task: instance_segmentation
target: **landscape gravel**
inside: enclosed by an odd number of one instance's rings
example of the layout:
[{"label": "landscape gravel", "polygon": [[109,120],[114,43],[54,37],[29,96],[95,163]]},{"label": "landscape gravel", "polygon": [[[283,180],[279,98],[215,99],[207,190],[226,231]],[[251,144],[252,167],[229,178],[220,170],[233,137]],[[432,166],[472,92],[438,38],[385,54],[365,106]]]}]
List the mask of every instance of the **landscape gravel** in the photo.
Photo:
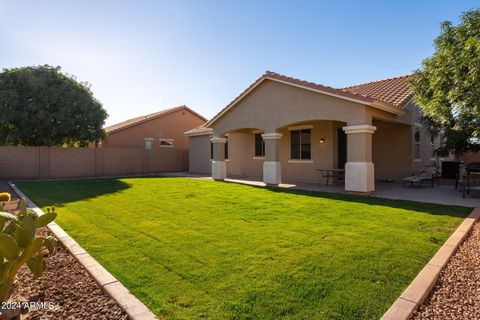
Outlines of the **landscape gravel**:
[{"label": "landscape gravel", "polygon": [[[59,242],[54,251],[46,257],[46,270],[41,278],[33,279],[33,274],[24,266],[17,275],[15,289],[11,301],[43,302],[46,307],[38,310],[31,310],[23,319],[49,319],[108,319],[117,320],[128,319],[127,315],[116,303],[112,298],[105,294],[98,284],[94,281],[80,264]],[[47,234],[47,229],[38,230],[39,234]],[[54,308],[49,308],[48,302]]]},{"label": "landscape gravel", "polygon": [[430,295],[414,314],[412,320],[446,320],[450,319],[455,320],[480,319],[480,223],[476,223],[467,237],[441,273]]}]

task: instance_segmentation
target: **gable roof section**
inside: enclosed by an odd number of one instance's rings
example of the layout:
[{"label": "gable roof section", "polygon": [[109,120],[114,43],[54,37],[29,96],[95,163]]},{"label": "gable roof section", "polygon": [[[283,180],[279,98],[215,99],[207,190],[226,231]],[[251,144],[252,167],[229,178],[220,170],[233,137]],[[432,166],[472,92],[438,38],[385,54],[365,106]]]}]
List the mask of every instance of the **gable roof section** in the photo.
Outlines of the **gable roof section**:
[{"label": "gable roof section", "polygon": [[[274,72],[267,71],[224,108],[213,118],[204,125],[208,127],[215,122],[224,114],[258,86],[261,83],[266,80],[274,81],[316,92],[331,96],[384,110],[397,114],[404,114],[403,105],[399,102],[404,102],[409,99],[403,95],[407,93],[406,88],[410,92],[409,86],[406,80],[409,76],[395,78],[339,89],[282,75]],[[395,89],[402,89],[402,94],[395,95]],[[381,84],[373,85],[371,84],[382,82]]]},{"label": "gable roof section", "polygon": [[211,128],[206,127],[204,123],[203,125],[200,126],[190,130],[184,133],[184,135],[191,136],[198,136],[209,135],[213,133],[213,129]]},{"label": "gable roof section", "polygon": [[405,76],[397,77],[383,80],[365,83],[344,88],[341,90],[353,93],[371,97],[397,107],[402,107],[409,101],[412,96],[412,90],[409,81],[413,75],[407,75]]},{"label": "gable roof section", "polygon": [[133,118],[104,128],[105,131],[110,134],[116,132],[135,126],[154,119],[165,116],[172,113],[183,109],[193,114],[206,122],[208,120],[202,116],[189,108],[183,105],[183,106],[174,107],[174,108],[167,109],[154,113],[146,115]]}]

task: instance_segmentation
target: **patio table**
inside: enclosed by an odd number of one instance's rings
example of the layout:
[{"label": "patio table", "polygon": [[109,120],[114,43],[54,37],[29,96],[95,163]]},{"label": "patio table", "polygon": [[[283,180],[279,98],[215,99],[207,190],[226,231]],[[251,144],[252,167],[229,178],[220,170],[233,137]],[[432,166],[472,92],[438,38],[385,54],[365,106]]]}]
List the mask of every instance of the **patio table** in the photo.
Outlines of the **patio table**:
[{"label": "patio table", "polygon": [[326,177],[326,185],[328,185],[330,180],[330,178],[332,178],[332,182],[334,182],[336,178],[338,180],[344,180],[345,172],[345,170],[343,169],[317,169],[317,171],[321,172],[322,178],[320,182],[321,183]]}]

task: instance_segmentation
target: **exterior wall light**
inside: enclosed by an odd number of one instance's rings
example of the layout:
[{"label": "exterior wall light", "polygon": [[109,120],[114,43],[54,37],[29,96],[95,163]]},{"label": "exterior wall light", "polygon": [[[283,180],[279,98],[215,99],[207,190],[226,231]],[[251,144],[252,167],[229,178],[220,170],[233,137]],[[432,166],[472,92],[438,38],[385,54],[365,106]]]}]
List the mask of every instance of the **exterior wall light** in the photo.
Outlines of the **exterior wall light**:
[{"label": "exterior wall light", "polygon": [[325,142],[325,138],[321,138],[320,141],[321,145],[322,144]]}]

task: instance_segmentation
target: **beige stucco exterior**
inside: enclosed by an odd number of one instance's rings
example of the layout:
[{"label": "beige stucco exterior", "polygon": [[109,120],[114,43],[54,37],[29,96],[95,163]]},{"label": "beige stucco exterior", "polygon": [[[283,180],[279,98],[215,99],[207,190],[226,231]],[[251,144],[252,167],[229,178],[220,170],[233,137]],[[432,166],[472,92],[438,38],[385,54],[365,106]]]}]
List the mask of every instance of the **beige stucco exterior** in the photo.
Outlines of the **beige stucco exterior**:
[{"label": "beige stucco exterior", "polygon": [[[415,125],[419,122],[418,108],[410,102],[401,112],[392,112],[350,100],[267,79],[258,85],[219,117],[211,125],[213,133],[190,137],[190,172],[210,173],[212,167],[226,166],[226,176],[239,176],[257,179],[271,179],[269,175],[275,175],[277,169],[283,181],[312,181],[317,182],[322,178],[318,169],[330,169],[337,168],[339,128],[347,133],[347,179],[364,181],[347,184],[361,192],[372,191],[374,180],[404,178],[423,166],[435,164],[436,160],[431,158],[431,142],[427,132],[421,127],[420,147],[421,159],[415,159],[413,150]],[[311,160],[290,160],[291,129],[309,128],[311,132]],[[210,137],[228,139],[229,156],[224,162],[221,154],[214,154],[215,162],[210,160]],[[254,158],[255,146],[254,133],[263,132],[266,149],[266,158]],[[269,135],[275,135],[274,139],[266,140]]]},{"label": "beige stucco exterior", "polygon": [[152,149],[156,149],[160,148],[160,139],[173,139],[173,148],[180,150],[188,150],[189,143],[188,138],[182,133],[199,126],[205,123],[205,119],[192,112],[187,108],[181,108],[174,111],[139,123],[135,125],[128,126],[123,129],[107,133],[107,137],[102,142],[101,147],[130,148],[145,148],[145,139],[152,139]]}]

